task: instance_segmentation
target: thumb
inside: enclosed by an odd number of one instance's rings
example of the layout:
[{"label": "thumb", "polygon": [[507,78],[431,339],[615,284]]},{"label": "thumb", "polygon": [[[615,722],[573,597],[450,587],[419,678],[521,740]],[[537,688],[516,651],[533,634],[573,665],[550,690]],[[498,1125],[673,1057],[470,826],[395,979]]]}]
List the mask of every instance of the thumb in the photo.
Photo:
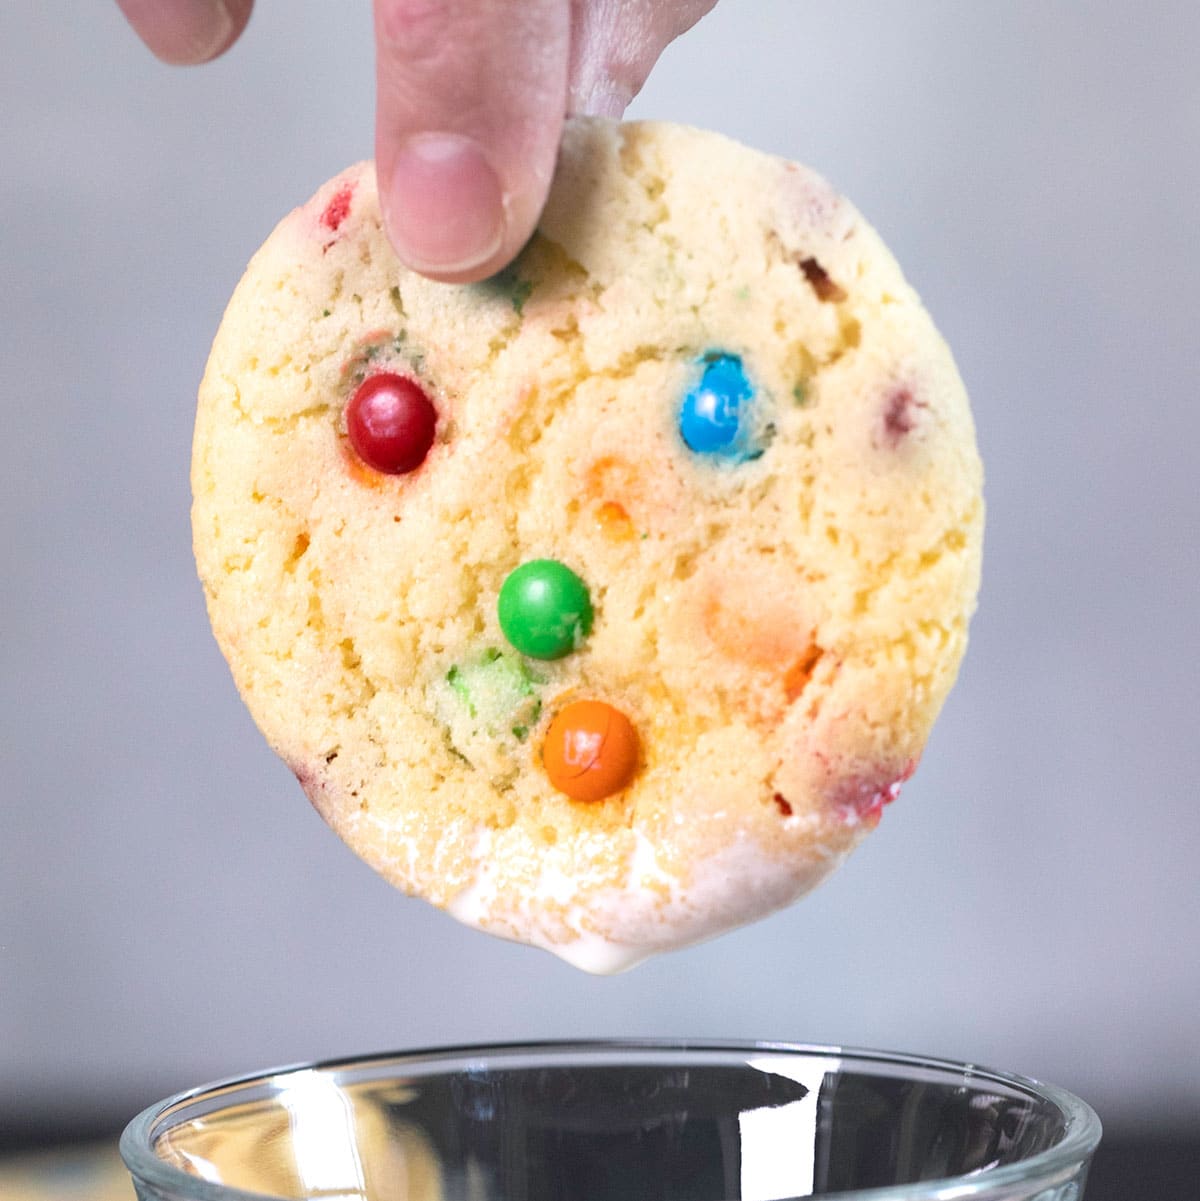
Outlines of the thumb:
[{"label": "thumb", "polygon": [[390,241],[405,264],[435,279],[458,283],[485,278],[508,264],[530,237],[548,193],[565,112],[571,0],[374,0],[377,59],[376,164],[383,217]]}]

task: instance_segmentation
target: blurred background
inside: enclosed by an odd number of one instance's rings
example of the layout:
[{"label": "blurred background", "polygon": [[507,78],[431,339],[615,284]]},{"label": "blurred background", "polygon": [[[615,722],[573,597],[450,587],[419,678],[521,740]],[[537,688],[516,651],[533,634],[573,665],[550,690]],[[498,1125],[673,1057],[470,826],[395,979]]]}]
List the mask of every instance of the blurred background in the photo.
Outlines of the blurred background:
[{"label": "blurred background", "polygon": [[684,120],[811,164],[848,194],[889,243],[950,341],[973,397],[990,503],[984,588],[965,667],[919,771],[873,837],[819,893],[756,926],[608,979],[588,978],[544,953],[494,941],[390,890],[328,833],[246,716],[209,631],[190,553],[188,474],[193,401],[211,337],[245,262],[282,214],[372,147],[373,57],[368,0],[262,0],[245,36],[219,63],[182,71],[153,61],[110,3],[0,5],[0,365],[6,402],[0,462],[3,569],[0,700],[0,1151],[107,1133],[158,1096],[216,1077],[294,1060],[431,1044],[592,1035],[722,1036],[858,1044],[967,1059],[1048,1079],[1082,1094],[1101,1112],[1112,1149],[1135,1144],[1158,1170],[1200,1131],[1200,813],[1197,442],[1200,437],[1200,80],[1200,8],[1189,0],[979,0],[727,0],[667,54],[629,115]]}]

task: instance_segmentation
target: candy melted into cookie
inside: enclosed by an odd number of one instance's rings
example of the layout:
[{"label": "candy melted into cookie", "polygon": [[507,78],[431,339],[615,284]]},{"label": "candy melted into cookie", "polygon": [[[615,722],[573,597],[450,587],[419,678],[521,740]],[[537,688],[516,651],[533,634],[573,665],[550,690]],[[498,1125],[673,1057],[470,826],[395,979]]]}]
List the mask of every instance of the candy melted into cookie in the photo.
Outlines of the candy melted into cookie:
[{"label": "candy melted into cookie", "polygon": [[484,285],[436,285],[399,268],[382,232],[371,166],[350,169],[282,222],[251,264],[223,319],[201,391],[193,467],[195,548],[214,629],[250,711],[330,826],[388,880],[486,931],[547,948],[588,970],[612,971],[783,907],[824,878],[873,826],[911,773],[958,668],[977,589],[982,525],[981,475],[966,396],[948,351],[884,246],[856,212],[808,170],[694,130],[659,124],[569,123],[552,195],[536,235],[512,268]]}]

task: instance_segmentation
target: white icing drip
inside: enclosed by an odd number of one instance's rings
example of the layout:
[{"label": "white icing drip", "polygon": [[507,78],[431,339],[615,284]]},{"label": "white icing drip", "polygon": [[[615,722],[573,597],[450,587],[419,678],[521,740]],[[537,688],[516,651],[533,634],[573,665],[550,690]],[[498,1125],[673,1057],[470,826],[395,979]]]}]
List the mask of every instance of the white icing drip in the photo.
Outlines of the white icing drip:
[{"label": "white icing drip", "polygon": [[[686,885],[660,867],[652,843],[636,833],[625,886],[590,891],[556,865],[544,864],[535,888],[517,897],[506,894],[485,857],[491,838],[477,844],[481,857],[474,881],[450,900],[447,909],[457,920],[480,930],[546,949],[587,973],[609,974],[627,970],[658,952],[697,943],[790,903],[836,866],[841,857],[819,856],[799,861],[770,855],[746,837],[693,865]],[[548,907],[554,912],[553,920],[546,917]]]}]

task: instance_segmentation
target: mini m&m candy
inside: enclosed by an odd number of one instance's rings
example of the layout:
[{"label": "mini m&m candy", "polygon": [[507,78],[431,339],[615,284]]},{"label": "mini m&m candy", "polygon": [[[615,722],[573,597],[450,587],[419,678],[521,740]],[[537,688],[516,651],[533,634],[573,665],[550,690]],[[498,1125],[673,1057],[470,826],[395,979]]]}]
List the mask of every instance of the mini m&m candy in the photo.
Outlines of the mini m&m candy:
[{"label": "mini m&m candy", "polygon": [[501,587],[498,599],[498,619],[504,635],[517,650],[532,658],[547,660],[558,659],[578,648],[592,628],[593,611],[587,586],[577,574],[556,559],[538,559],[525,562],[508,575]]},{"label": "mini m&m candy", "polygon": [[636,731],[627,717],[614,707],[602,701],[582,700],[567,705],[551,720],[542,749],[544,767],[552,786],[573,799],[591,802],[602,800],[620,791],[629,784],[637,770],[639,747]]},{"label": "mini m&m candy", "polygon": [[763,452],[756,440],[751,419],[755,392],[737,355],[715,352],[705,356],[703,372],[698,382],[685,396],[678,418],[678,427],[684,443],[694,452],[737,463],[755,457]]},{"label": "mini m&m candy", "polygon": [[544,681],[531,671],[518,655],[489,647],[481,654],[451,666],[444,679],[471,719],[476,719],[492,738],[509,734],[523,742],[538,719],[542,704],[535,687]]},{"label": "mini m&m candy", "polygon": [[437,410],[421,387],[408,377],[384,371],[370,376],[361,383],[346,406],[345,415],[348,437],[359,458],[377,471],[388,474],[406,474],[415,470],[425,459],[434,440],[437,418]]}]

